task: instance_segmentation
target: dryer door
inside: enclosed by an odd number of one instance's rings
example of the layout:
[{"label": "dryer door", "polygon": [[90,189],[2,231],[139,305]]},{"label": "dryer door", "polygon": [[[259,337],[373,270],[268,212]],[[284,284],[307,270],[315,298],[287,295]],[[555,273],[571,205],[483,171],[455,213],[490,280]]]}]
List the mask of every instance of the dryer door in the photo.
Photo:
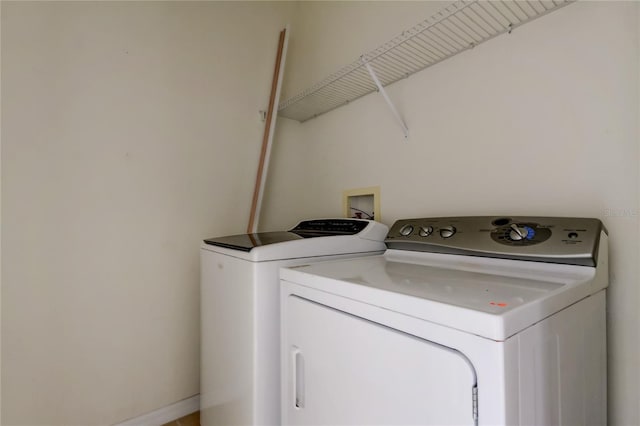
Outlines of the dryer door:
[{"label": "dryer door", "polygon": [[284,380],[283,423],[293,425],[475,425],[474,407],[475,373],[467,358],[459,352],[362,318],[295,296],[288,296],[286,304],[286,322],[283,327],[288,348],[283,374]]}]

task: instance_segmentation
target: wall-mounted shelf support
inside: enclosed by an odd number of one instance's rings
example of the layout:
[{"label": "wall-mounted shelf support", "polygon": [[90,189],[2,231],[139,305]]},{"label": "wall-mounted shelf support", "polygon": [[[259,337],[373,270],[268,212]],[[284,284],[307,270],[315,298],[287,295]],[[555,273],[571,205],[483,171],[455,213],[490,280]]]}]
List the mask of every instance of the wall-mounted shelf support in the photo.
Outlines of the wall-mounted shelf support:
[{"label": "wall-mounted shelf support", "polygon": [[407,126],[397,110],[395,106],[389,97],[373,69],[363,56],[361,59],[368,71],[372,79],[376,85],[380,94],[381,94],[391,110],[396,120],[402,128],[404,135],[405,140],[408,140],[409,135],[408,133],[409,131]]}]

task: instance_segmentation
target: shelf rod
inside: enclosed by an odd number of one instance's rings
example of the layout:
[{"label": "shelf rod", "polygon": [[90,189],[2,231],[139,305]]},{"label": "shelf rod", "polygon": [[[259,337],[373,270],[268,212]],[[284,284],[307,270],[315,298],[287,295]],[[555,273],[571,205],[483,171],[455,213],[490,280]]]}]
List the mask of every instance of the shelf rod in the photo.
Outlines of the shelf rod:
[{"label": "shelf rod", "polygon": [[364,65],[367,69],[372,79],[388,105],[397,121],[401,127],[403,131],[405,140],[408,140],[409,134],[409,130],[404,121],[400,115],[389,97],[370,64],[365,60],[363,55],[362,60]]}]

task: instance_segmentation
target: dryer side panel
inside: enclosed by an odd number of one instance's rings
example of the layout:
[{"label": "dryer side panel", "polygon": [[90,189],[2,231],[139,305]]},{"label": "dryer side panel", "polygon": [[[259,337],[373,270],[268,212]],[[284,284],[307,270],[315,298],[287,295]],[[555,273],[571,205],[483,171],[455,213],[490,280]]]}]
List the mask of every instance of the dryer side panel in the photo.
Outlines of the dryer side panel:
[{"label": "dryer side panel", "polygon": [[526,330],[515,337],[517,341],[514,355],[518,357],[519,370],[506,372],[513,379],[517,378],[520,405],[518,425],[582,425],[601,426],[607,424],[606,319],[606,294],[603,290],[598,293],[583,300],[563,310]]},{"label": "dryer side panel", "polygon": [[474,425],[473,391],[475,384],[475,372],[466,357],[456,351],[379,324],[290,294],[285,300],[286,305],[283,329],[286,350],[283,375],[284,392],[283,411],[283,424],[296,425],[328,424],[341,425],[401,425],[410,424],[433,425]]}]

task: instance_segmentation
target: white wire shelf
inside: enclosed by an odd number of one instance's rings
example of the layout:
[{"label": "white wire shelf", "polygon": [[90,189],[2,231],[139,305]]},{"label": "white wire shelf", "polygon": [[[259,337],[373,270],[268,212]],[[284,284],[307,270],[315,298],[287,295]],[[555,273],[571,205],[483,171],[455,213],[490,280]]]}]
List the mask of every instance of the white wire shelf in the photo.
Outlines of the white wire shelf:
[{"label": "white wire shelf", "polygon": [[571,3],[576,0],[459,0],[376,49],[366,54],[318,83],[298,94],[280,103],[278,108],[280,116],[303,122],[344,105],[377,90],[376,86],[365,64],[369,64],[379,79],[382,86],[387,86],[497,36]]}]

